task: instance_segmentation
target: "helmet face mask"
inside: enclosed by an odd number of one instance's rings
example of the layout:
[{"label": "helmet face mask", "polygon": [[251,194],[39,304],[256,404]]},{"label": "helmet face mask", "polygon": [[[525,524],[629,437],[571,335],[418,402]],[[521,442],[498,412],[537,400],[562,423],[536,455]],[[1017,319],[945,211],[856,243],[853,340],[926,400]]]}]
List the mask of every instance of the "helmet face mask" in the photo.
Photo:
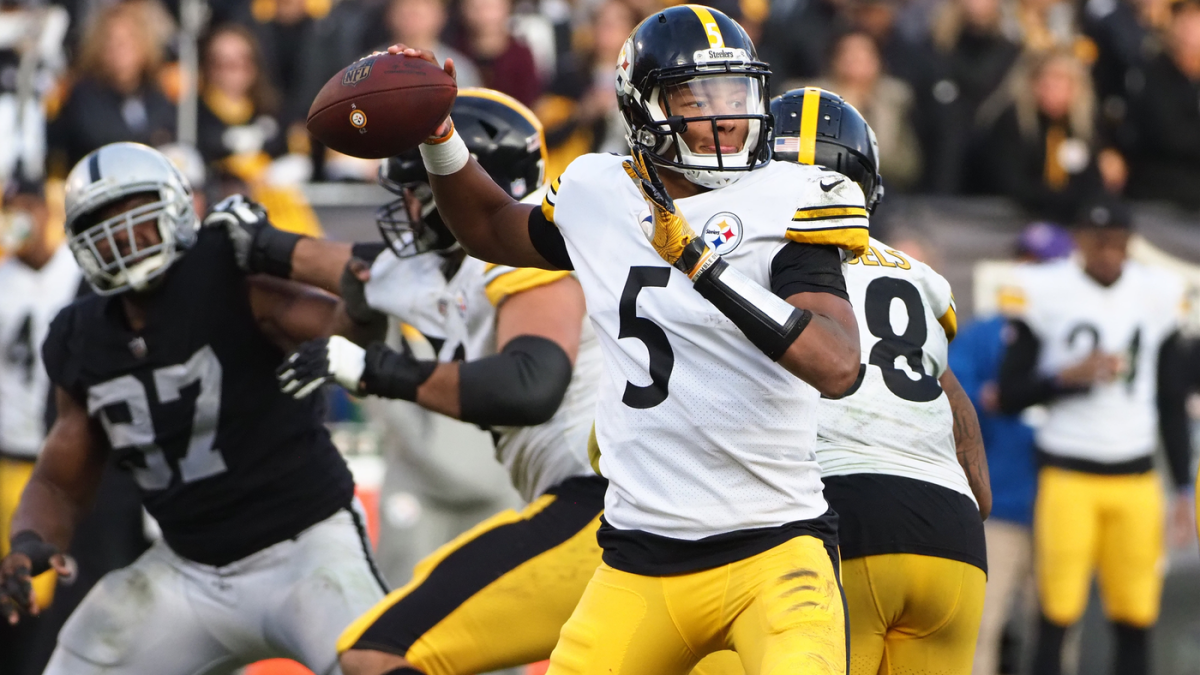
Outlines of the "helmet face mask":
[{"label": "helmet face mask", "polygon": [[[506,95],[488,89],[464,88],[459,90],[452,112],[455,127],[471,154],[498,185],[514,199],[521,199],[542,186],[545,179],[545,147],[542,125],[528,108]],[[419,151],[413,151],[387,159],[380,169],[379,183],[398,197],[376,211],[376,222],[383,239],[397,256],[403,258],[435,251],[446,253],[459,249],[459,244],[444,224],[433,200],[433,196]]]},{"label": "helmet face mask", "polygon": [[770,72],[766,64],[757,60],[753,44],[740,26],[716,10],[683,4],[660,12],[639,23],[618,58],[616,83],[619,106],[629,143],[645,148],[656,164],[680,172],[691,182],[713,189],[731,184],[749,171],[764,165],[770,159],[769,142],[773,122],[767,108]]},{"label": "helmet face mask", "polygon": [[[92,288],[100,295],[111,295],[131,290],[137,292],[150,290],[183,252],[195,242],[199,222],[193,208],[191,190],[186,180],[164,155],[151,148],[133,143],[116,143],[100,148],[81,160],[67,178],[66,223],[67,243]],[[112,209],[124,203],[129,205],[114,214]],[[101,219],[101,213],[113,215]]]},{"label": "helmet face mask", "polygon": [[385,178],[381,169],[381,184],[398,197],[378,209],[375,216],[378,228],[384,241],[398,258],[406,258],[434,251],[449,253],[459,249],[459,244],[442,222],[434,204],[432,190],[428,183],[417,181],[394,183]]}]

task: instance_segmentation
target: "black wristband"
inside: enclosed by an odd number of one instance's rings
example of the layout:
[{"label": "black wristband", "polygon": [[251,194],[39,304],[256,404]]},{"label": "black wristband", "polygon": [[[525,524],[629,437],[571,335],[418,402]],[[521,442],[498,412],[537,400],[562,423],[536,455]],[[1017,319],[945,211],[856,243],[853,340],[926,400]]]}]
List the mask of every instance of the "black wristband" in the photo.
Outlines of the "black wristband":
[{"label": "black wristband", "polygon": [[10,540],[10,553],[19,553],[31,558],[31,575],[36,576],[50,569],[50,558],[60,552],[54,545],[44,541],[42,537],[32,530],[24,530],[12,536]]},{"label": "black wristband", "polygon": [[720,258],[698,275],[694,283],[696,290],[742,330],[748,339],[774,361],[778,361],[811,321],[812,313],[808,310],[793,307],[743,275]]},{"label": "black wristband", "polygon": [[362,378],[362,393],[393,399],[415,401],[417,397],[417,390],[432,374],[438,365],[437,361],[418,360],[407,352],[398,352],[391,349],[381,342],[375,342],[367,347],[365,357],[365,366]]},{"label": "black wristband", "polygon": [[251,273],[263,273],[273,276],[286,279],[290,278],[292,267],[292,255],[297,244],[304,236],[280,230],[266,223],[257,232],[253,241],[249,264]]}]

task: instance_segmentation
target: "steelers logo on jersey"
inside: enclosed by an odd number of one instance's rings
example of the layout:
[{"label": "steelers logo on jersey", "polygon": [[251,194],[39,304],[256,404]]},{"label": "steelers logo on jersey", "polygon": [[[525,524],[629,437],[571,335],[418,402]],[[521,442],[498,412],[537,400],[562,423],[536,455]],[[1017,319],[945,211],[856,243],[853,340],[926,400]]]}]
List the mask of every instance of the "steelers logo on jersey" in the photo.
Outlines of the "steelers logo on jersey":
[{"label": "steelers logo on jersey", "polygon": [[710,218],[706,223],[701,235],[704,240],[716,253],[724,255],[732,252],[741,243],[742,224],[738,216],[730,212],[719,212]]}]

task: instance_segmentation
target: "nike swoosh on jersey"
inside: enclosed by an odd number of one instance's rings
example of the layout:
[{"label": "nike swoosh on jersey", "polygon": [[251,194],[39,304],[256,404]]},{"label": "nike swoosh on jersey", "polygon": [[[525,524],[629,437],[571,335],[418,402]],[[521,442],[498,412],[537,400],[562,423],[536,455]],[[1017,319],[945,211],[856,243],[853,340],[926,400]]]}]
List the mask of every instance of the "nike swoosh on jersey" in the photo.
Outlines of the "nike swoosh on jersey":
[{"label": "nike swoosh on jersey", "polygon": [[839,179],[834,182],[827,184],[823,179],[819,184],[821,188],[824,192],[828,192],[838,185],[842,183],[846,179]]}]

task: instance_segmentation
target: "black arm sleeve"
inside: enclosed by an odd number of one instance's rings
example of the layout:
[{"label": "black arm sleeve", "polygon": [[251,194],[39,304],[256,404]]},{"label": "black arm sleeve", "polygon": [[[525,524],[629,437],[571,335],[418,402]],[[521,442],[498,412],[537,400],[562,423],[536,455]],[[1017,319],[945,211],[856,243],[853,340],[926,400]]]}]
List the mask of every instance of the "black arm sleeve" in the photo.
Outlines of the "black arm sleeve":
[{"label": "black arm sleeve", "polygon": [[460,419],[477,425],[530,426],[544,423],[554,415],[562,401],[572,377],[572,365],[565,351],[556,342],[540,336],[522,335],[510,340],[499,354],[462,364],[459,371]]},{"label": "black arm sleeve", "polygon": [[849,299],[842,271],[840,249],[832,245],[815,245],[790,242],[778,251],[771,263],[770,278],[772,292],[785,300],[792,295],[805,292],[823,292],[832,294],[844,299]]},{"label": "black arm sleeve", "polygon": [[1016,414],[1028,407],[1047,402],[1066,392],[1053,378],[1039,375],[1036,368],[1041,343],[1026,322],[1013,319],[1005,329],[1008,334],[1008,345],[1001,365],[998,380],[1000,409],[1006,414]]},{"label": "black arm sleeve", "polygon": [[1170,335],[1161,346],[1158,357],[1157,382],[1157,402],[1160,434],[1167,456],[1172,479],[1178,489],[1190,484],[1191,448],[1190,426],[1186,408],[1186,401],[1190,386],[1183,340],[1177,331]]},{"label": "black arm sleeve", "polygon": [[536,208],[531,211],[528,223],[528,234],[533,245],[540,255],[553,265],[562,270],[574,270],[573,264],[568,253],[565,242],[556,225],[548,220],[540,208]]}]

